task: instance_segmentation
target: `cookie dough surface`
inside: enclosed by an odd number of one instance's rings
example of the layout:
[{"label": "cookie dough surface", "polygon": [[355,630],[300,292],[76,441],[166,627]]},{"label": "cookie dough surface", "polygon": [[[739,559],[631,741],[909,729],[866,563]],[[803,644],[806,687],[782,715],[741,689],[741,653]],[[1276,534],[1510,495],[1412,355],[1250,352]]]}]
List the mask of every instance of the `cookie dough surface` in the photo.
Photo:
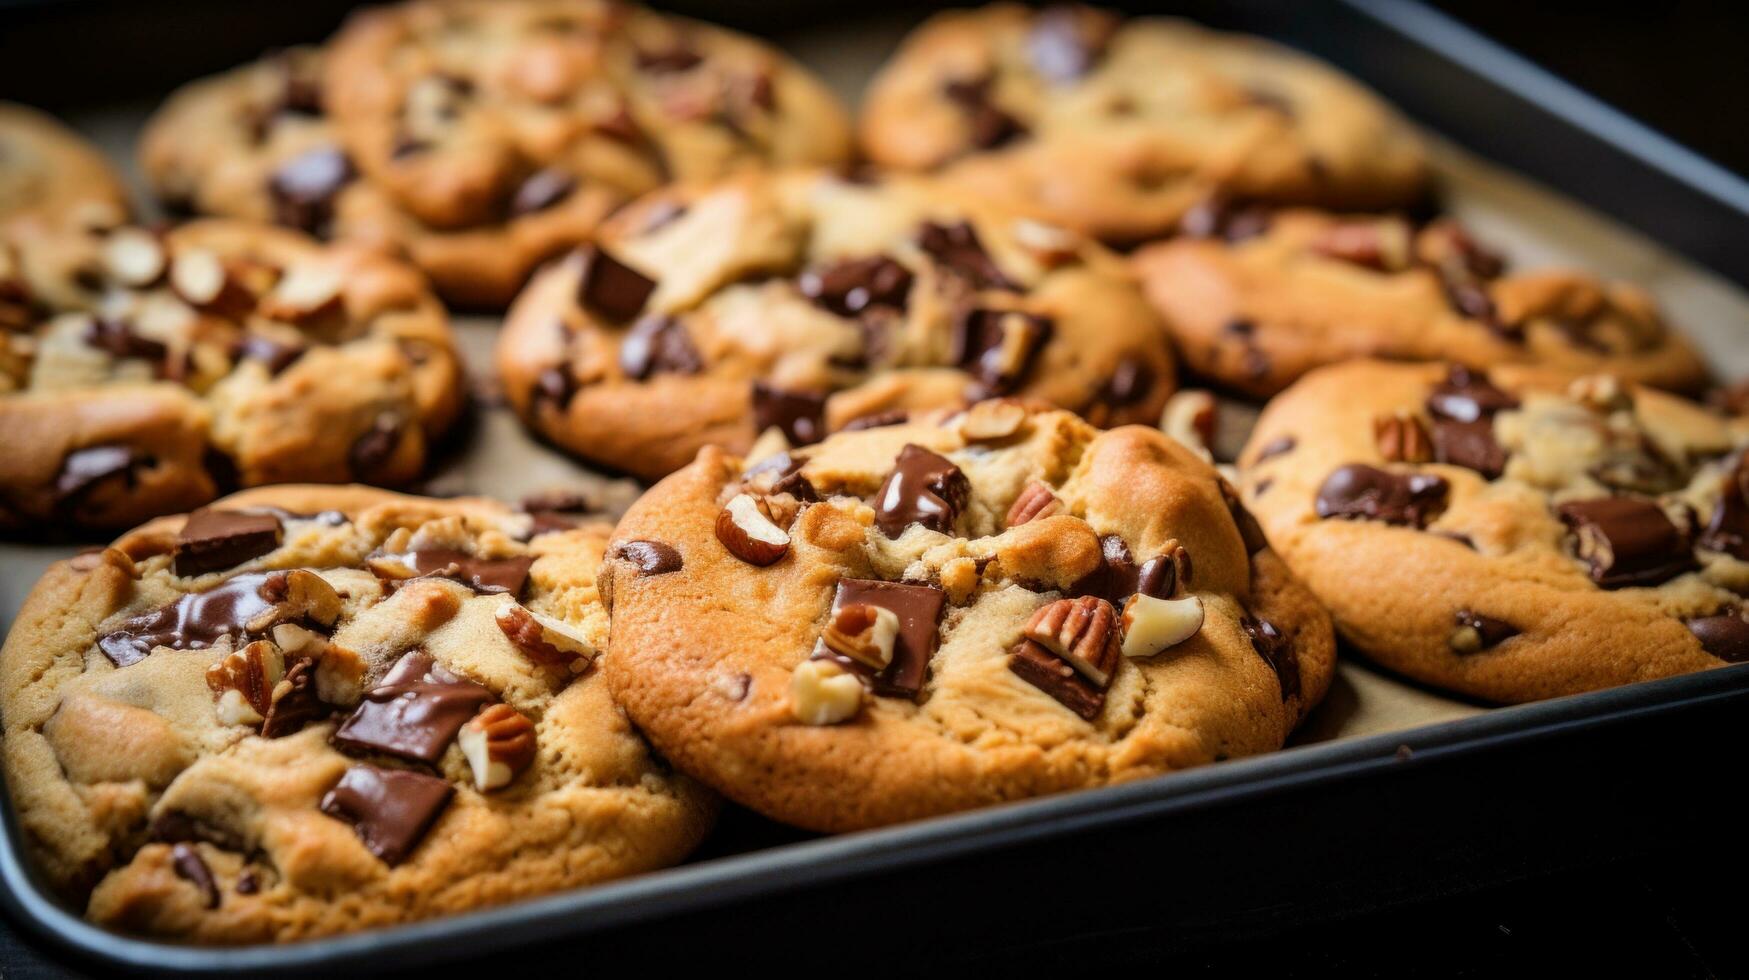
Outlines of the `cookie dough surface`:
[{"label": "cookie dough surface", "polygon": [[1244,496],[1283,558],[1331,610],[1340,631],[1371,659],[1405,675],[1450,690],[1497,702],[1522,702],[1717,667],[1749,658],[1749,628],[1740,603],[1749,590],[1749,471],[1743,464],[1749,429],[1674,396],[1594,376],[1574,382],[1508,366],[1484,374],[1440,366],[1360,361],[1316,370],[1269,404],[1241,458]]},{"label": "cookie dough surface", "polygon": [[286,486],[243,492],[189,517],[165,517],[127,534],[110,547],[53,565],[25,604],[0,655],[4,769],[23,835],[47,879],[98,924],[134,933],[206,943],[285,941],[431,918],[656,868],[678,861],[707,831],[715,809],[708,794],[655,759],[610,699],[596,662],[608,632],[594,581],[608,526],[520,512],[481,499],[431,500],[360,487]]},{"label": "cookie dough surface", "polygon": [[628,712],[666,756],[732,798],[779,820],[829,832],[863,828],[1025,797],[1120,782],[1277,748],[1327,689],[1334,657],[1330,619],[1266,546],[1212,468],[1158,431],[1134,425],[1102,432],[1063,411],[1029,411],[999,399],[899,425],[849,433],[752,465],[715,447],[647,493],[618,525],[601,578],[613,619],[609,681]]},{"label": "cookie dough surface", "polygon": [[171,99],[150,124],[141,144],[142,168],[160,196],[200,212],[281,221],[307,231],[405,250],[451,302],[493,308],[507,303],[537,263],[586,238],[613,208],[672,179],[704,179],[765,165],[843,164],[849,157],[849,123],[823,85],[784,55],[760,42],[711,26],[625,4],[570,0],[509,0],[505,2],[415,2],[361,12],[322,50],[297,50],[190,85]]},{"label": "cookie dough surface", "polygon": [[293,231],[242,222],[209,220],[158,233],[137,228],[19,233],[0,245],[15,262],[4,288],[21,298],[19,319],[0,330],[0,428],[9,434],[0,466],[0,530],[17,531],[44,524],[113,529],[200,505],[232,486],[294,481],[403,483],[421,472],[434,441],[457,417],[464,397],[461,372],[445,313],[415,269],[354,245],[321,245]]},{"label": "cookie dough surface", "polygon": [[[52,117],[22,105],[0,102],[0,228],[20,224],[47,226],[111,227],[125,221],[130,210],[124,182],[96,148]],[[4,327],[8,297],[0,289],[0,328]]]},{"label": "cookie dough surface", "polygon": [[745,453],[759,434],[775,428],[793,445],[811,442],[842,427],[895,421],[909,411],[959,405],[994,394],[1034,399],[1083,413],[1098,424],[1154,423],[1175,383],[1172,357],[1158,323],[1118,259],[1087,239],[1011,210],[974,203],[929,179],[896,177],[869,184],[803,170],[678,188],[643,199],[607,224],[595,247],[576,253],[540,273],[510,311],[498,348],[498,367],[509,401],[536,432],[593,462],[655,480],[689,462],[704,444]]},{"label": "cookie dough surface", "polygon": [[1235,392],[1260,398],[1275,394],[1313,368],[1357,357],[1455,362],[1479,369],[1501,364],[1531,365],[1573,377],[1602,371],[1628,381],[1692,394],[1707,383],[1709,372],[1689,340],[1665,322],[1653,298],[1644,289],[1567,269],[1507,273],[1504,261],[1447,218],[1417,228],[1402,218],[1343,215],[1303,209],[1276,210],[1210,201],[1186,220],[1183,235],[1139,250],[1132,261],[1151,302],[1161,315],[1189,369]]},{"label": "cookie dough surface", "polygon": [[858,132],[866,154],[878,164],[896,169],[943,170],[970,192],[1043,206],[1058,221],[1113,242],[1137,242],[1169,231],[1192,206],[1213,192],[1265,200],[1368,209],[1410,204],[1424,193],[1428,174],[1423,149],[1404,123],[1376,96],[1321,62],[1255,38],[1219,33],[1182,21],[1159,18],[1122,19],[1098,9],[1064,5],[1037,11],[1013,4],[996,4],[973,10],[941,13],[916,30],[873,82],[864,104]]}]

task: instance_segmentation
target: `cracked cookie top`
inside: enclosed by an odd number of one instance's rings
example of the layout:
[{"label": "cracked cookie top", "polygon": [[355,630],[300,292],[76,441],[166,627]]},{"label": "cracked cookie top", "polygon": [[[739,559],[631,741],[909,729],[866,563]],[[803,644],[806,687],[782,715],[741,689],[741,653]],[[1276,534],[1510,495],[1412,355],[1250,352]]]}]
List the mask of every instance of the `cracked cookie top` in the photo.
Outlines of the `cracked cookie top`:
[{"label": "cracked cookie top", "polygon": [[1340,214],[1302,209],[1277,209],[1213,198],[1187,214],[1175,238],[1138,250],[1133,263],[1151,302],[1160,314],[1190,368],[1234,391],[1259,398],[1275,394],[1315,367],[1357,357],[1456,362],[1478,369],[1501,364],[1533,365],[1573,377],[1602,371],[1629,381],[1692,394],[1706,384],[1709,373],[1692,343],[1665,322],[1654,300],[1644,289],[1577,271],[1556,269],[1508,273],[1506,261],[1449,218],[1418,225],[1403,218]]},{"label": "cracked cookie top", "polygon": [[1215,191],[1267,200],[1366,209],[1412,204],[1425,192],[1427,171],[1423,150],[1404,122],[1376,96],[1323,63],[1260,39],[1214,32],[1183,21],[1158,18],[1124,19],[1090,7],[1056,6],[1037,11],[1005,3],[937,15],[916,30],[872,83],[859,124],[861,144],[873,162],[895,169],[942,170],[969,191],[1044,206],[1055,220],[1114,242],[1135,242],[1166,233],[1197,202]]},{"label": "cracked cookie top", "polygon": [[0,246],[0,287],[18,299],[10,319],[0,322],[0,426],[12,434],[0,466],[0,528],[17,530],[43,521],[112,529],[207,502],[230,486],[295,481],[398,483],[421,471],[431,443],[457,417],[463,396],[460,369],[445,314],[413,268],[355,246],[318,244],[292,231],[214,219],[159,233],[129,226],[104,230],[14,235]]},{"label": "cracked cookie top", "polygon": [[1092,241],[1017,212],[969,203],[932,180],[897,177],[865,184],[817,172],[789,172],[673,189],[647,197],[613,219],[595,244],[542,271],[513,307],[500,340],[497,361],[509,401],[537,431],[581,456],[652,480],[681,467],[708,443],[744,453],[766,431],[798,446],[842,428],[892,423],[911,411],[957,406],[993,395],[1015,395],[1078,411],[1100,425],[1155,421],[1175,384],[1171,356],[1158,324],[1119,261]]},{"label": "cracked cookie top", "polygon": [[609,680],[628,712],[665,754],[727,795],[780,820],[824,831],[868,827],[1012,799],[1110,783],[1277,748],[1327,688],[1334,656],[1330,621],[1275,557],[1214,469],[1158,431],[1133,425],[1102,432],[1070,414],[993,400],[896,425],[838,434],[817,445],[750,462],[713,448],[645,494],[618,526],[601,577],[613,619]]},{"label": "cracked cookie top", "polygon": [[1245,499],[1287,561],[1330,608],[1345,636],[1381,664],[1428,683],[1495,701],[1525,701],[1699,670],[1749,659],[1749,621],[1743,618],[1742,597],[1749,593],[1749,428],[1674,396],[1595,375],[1569,382],[1551,373],[1503,367],[1484,373],[1458,367],[1360,361],[1314,371],[1267,406],[1241,459]]},{"label": "cracked cookie top", "polygon": [[439,501],[362,488],[277,487],[241,493],[185,517],[160,518],[100,550],[54,565],[27,601],[0,655],[5,770],[23,831],[47,878],[97,923],[133,932],[207,942],[282,941],[419,919],[570,887],[676,862],[703,836],[714,810],[707,795],[652,755],[609,698],[595,664],[608,636],[594,578],[609,528],[471,499]]}]

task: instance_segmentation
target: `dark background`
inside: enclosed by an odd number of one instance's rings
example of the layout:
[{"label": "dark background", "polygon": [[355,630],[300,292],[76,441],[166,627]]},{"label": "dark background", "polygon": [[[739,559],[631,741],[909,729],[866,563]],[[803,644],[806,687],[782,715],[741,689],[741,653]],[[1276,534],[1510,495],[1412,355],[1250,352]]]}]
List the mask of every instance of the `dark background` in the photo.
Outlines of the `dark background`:
[{"label": "dark background", "polygon": [[[1168,969],[1193,975],[1480,977],[1511,975],[1607,975],[1665,977],[1749,976],[1743,930],[1746,859],[1730,841],[1738,823],[1729,813],[1694,813],[1694,834],[1633,843],[1631,860],[1601,849],[1587,867],[1309,926],[1287,928],[1263,941],[1164,954],[1148,934],[1080,935],[1015,949],[943,949],[943,965],[957,972],[1048,968],[1069,975],[1092,969]],[[1741,108],[1749,85],[1749,6],[1663,0],[1629,5],[1570,2],[1440,2],[1434,4],[1589,92],[1740,174],[1749,174],[1749,114]],[[322,39],[338,24],[350,4],[336,0],[264,3],[229,0],[0,0],[0,96],[66,112],[120,98],[149,103],[181,81],[234,65],[269,47]],[[785,0],[733,4],[665,3],[661,5],[760,33],[779,33],[847,16],[842,5]],[[0,924],[0,979],[66,975]],[[1063,896],[1064,902],[1147,902],[1149,890],[1131,885],[1106,896]],[[1734,746],[1696,747],[1719,757],[1722,779],[1734,779]],[[1214,3],[1123,4],[1133,9],[1204,11]],[[858,11],[887,14],[925,6],[887,4]],[[781,951],[766,951],[753,960],[782,962]],[[1050,911],[1039,910],[1039,927],[1048,934]],[[728,952],[725,962],[748,962],[740,952]]]}]

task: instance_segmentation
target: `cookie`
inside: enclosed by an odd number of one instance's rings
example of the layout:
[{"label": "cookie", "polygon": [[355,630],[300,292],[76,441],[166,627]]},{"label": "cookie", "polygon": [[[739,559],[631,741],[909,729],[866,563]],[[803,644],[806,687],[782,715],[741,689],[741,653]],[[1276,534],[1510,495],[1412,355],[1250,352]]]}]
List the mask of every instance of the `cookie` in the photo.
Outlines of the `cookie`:
[{"label": "cookie", "polygon": [[458,415],[463,398],[462,375],[445,314],[415,269],[357,246],[319,244],[294,232],[240,221],[193,222],[161,235],[138,228],[14,236],[5,246],[16,272],[7,281],[18,316],[0,327],[0,430],[8,433],[7,452],[0,456],[0,531],[53,527],[118,528],[206,503],[230,486],[300,481],[399,484],[420,474],[434,441]]},{"label": "cookie", "polygon": [[161,199],[203,213],[277,220],[310,232],[404,250],[454,304],[502,308],[539,262],[583,240],[617,206],[672,179],[704,179],[767,164],[842,164],[849,155],[848,123],[840,106],[812,75],[764,44],[724,30],[623,5],[569,0],[512,0],[505,2],[416,2],[361,13],[335,38],[327,55],[300,49],[194,84],[174,96],[150,123],[142,140],[141,165]]},{"label": "cookie", "polygon": [[894,422],[913,410],[959,405],[990,395],[1015,395],[1082,412],[1098,424],[1154,423],[1174,384],[1173,362],[1160,327],[1119,261],[1089,240],[1010,211],[966,202],[936,182],[910,177],[863,184],[816,172],[791,172],[675,189],[645,198],[607,224],[597,242],[540,273],[510,311],[498,348],[498,369],[511,404],[536,432],[590,461],[654,480],[678,468],[711,443],[744,454],[758,434],[774,429],[792,444],[809,443],[840,427]]},{"label": "cookie", "polygon": [[915,31],[871,84],[859,123],[861,146],[876,164],[903,170],[942,170],[971,192],[1043,206],[1054,220],[1113,242],[1130,243],[1167,233],[1195,204],[1215,192],[1270,201],[1365,209],[1409,205],[1424,197],[1429,176],[1423,148],[1401,119],[1375,95],[1323,63],[1259,39],[1210,31],[1187,22],[1160,18],[1122,19],[1092,7],[1062,6],[1033,11],[1013,3],[938,14]]},{"label": "cookie", "polygon": [[1282,557],[1330,609],[1343,636],[1384,667],[1444,689],[1496,702],[1523,702],[1711,668],[1749,659],[1749,626],[1741,602],[1749,590],[1749,428],[1668,394],[1595,376],[1568,383],[1542,372],[1502,366],[1485,374],[1456,367],[1359,361],[1316,370],[1269,404],[1242,456],[1244,497]]},{"label": "cookie", "polygon": [[1269,549],[1227,485],[1208,464],[1155,429],[1133,425],[1102,432],[1067,412],[1024,409],[1011,400],[990,400],[958,413],[936,412],[904,424],[837,434],[824,443],[752,463],[714,447],[648,492],[617,526],[601,576],[613,619],[608,680],[632,719],[676,765],[749,807],[788,823],[823,831],[853,830],[1032,796],[1126,781],[1277,748],[1329,686],[1334,642],[1329,617]]},{"label": "cookie", "polygon": [[284,486],[247,491],[189,515],[157,519],[100,550],[52,566],[25,604],[0,655],[4,769],[23,836],[45,879],[97,924],[137,934],[205,943],[288,941],[457,913],[668,865],[682,858],[710,826],[713,798],[651,754],[611,700],[596,660],[608,637],[594,576],[609,529],[599,522],[564,526],[481,499],[431,500],[360,487]]},{"label": "cookie", "polygon": [[1708,370],[1688,340],[1666,324],[1652,296],[1635,286],[1562,269],[1507,274],[1504,259],[1477,243],[1459,224],[1444,218],[1418,228],[1402,218],[1343,215],[1300,209],[1277,211],[1210,201],[1187,218],[1181,236],[1138,250],[1133,261],[1150,300],[1162,316],[1188,369],[1242,395],[1261,398],[1278,392],[1315,367],[1357,357],[1454,362],[1481,369],[1500,364],[1534,365],[1574,377],[1601,371],[1631,382],[1691,393],[1708,383]]},{"label": "cookie", "polygon": [[[55,226],[69,224],[79,227],[112,227],[125,221],[129,212],[128,194],[121,178],[97,149],[53,118],[28,107],[0,101],[0,228],[20,224]],[[0,322],[4,317],[8,297],[0,291]]]}]

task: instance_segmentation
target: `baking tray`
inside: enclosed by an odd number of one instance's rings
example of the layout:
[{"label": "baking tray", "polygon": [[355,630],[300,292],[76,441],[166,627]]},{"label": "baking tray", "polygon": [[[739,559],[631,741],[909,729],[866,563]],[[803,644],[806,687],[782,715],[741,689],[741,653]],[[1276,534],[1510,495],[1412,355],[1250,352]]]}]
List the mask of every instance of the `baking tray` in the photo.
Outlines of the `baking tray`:
[{"label": "baking tray", "polygon": [[[1073,965],[1093,951],[1186,948],[1541,872],[1622,857],[1702,826],[1723,828],[1735,793],[1719,769],[1749,698],[1749,665],[1524,706],[1491,710],[1429,692],[1351,659],[1342,664],[1330,696],[1286,751],[1145,781],[832,838],[813,838],[732,808],[700,854],[684,866],[602,886],[428,923],[282,947],[213,950],[140,941],[97,930],[47,896],[24,861],[8,801],[0,841],[0,901],[13,919],[77,961],[97,968],[204,972],[381,972],[468,961],[515,947],[517,969],[739,963],[750,969],[844,970],[875,934],[882,966],[940,965],[974,953],[1024,966]],[[1728,375],[1749,372],[1740,326],[1749,321],[1749,255],[1736,247],[1749,229],[1749,187],[1421,5],[1374,0],[1175,6],[1210,23],[1275,36],[1337,62],[1381,90],[1432,131],[1453,210],[1527,267],[1567,260],[1647,284]],[[611,513],[635,497],[636,485],[597,476],[527,439],[479,378],[477,407],[426,485],[429,492],[489,492],[507,498],[558,485],[585,488]],[[909,24],[886,16],[870,23],[777,32],[781,41],[851,95]],[[44,565],[71,552],[69,546],[0,546],[0,621],[9,619]],[[149,100],[76,116],[74,120],[123,157]],[[472,367],[488,364],[493,321],[466,317],[456,325]],[[1456,143],[1483,152],[1641,230],[1642,236],[1522,178],[1481,163]],[[795,2],[752,5],[735,13],[800,9]]]}]

